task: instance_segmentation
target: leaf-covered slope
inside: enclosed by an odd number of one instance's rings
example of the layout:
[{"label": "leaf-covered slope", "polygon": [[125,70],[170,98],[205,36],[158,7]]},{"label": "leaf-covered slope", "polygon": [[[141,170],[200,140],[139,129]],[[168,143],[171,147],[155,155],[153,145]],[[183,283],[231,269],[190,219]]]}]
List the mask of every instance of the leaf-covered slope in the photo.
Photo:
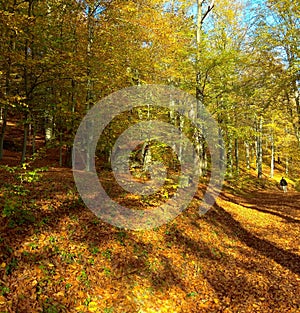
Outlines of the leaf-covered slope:
[{"label": "leaf-covered slope", "polygon": [[43,172],[27,170],[21,184],[19,170],[10,173],[2,167],[1,172],[1,207],[7,207],[1,218],[0,306],[2,312],[195,312],[300,312],[300,302],[297,296],[300,292],[299,209],[299,194],[293,192],[284,195],[278,191],[258,192],[242,197],[223,192],[216,205],[205,216],[199,217],[197,210],[202,194],[201,189],[188,210],[176,218],[173,222],[151,231],[126,231],[115,228],[97,219],[83,204],[76,193],[71,171],[66,169],[50,168]]}]

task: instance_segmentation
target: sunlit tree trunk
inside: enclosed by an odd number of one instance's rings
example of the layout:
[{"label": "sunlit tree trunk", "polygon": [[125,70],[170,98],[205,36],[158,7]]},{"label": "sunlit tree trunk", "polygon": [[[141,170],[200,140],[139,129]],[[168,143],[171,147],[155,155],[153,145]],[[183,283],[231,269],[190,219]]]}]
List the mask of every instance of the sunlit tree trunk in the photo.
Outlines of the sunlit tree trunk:
[{"label": "sunlit tree trunk", "polygon": [[239,174],[239,143],[237,138],[235,138],[235,169],[237,174]]},{"label": "sunlit tree trunk", "polygon": [[263,163],[263,153],[262,144],[263,126],[263,120],[261,116],[260,116],[257,122],[257,152],[257,175],[258,178],[262,178],[263,174],[263,167],[262,169]]},{"label": "sunlit tree trunk", "polygon": [[245,141],[244,143],[245,147],[246,163],[246,167],[249,171],[250,167],[250,146],[248,141]]},{"label": "sunlit tree trunk", "polygon": [[[93,103],[93,95],[92,74],[92,64],[91,66],[92,54],[93,37],[94,29],[94,15],[97,8],[92,5],[87,5],[87,64],[86,71],[87,77],[86,90],[86,110],[88,111],[91,107]],[[92,165],[92,160],[93,158],[91,148],[91,144],[93,140],[93,135],[92,131],[87,134],[87,140],[86,163],[86,170],[90,172]],[[89,124],[87,129],[90,129],[94,126]],[[87,122],[90,123],[90,121]]]},{"label": "sunlit tree trunk", "polygon": [[271,155],[270,172],[270,177],[272,178],[274,177],[274,173],[275,157],[275,149],[274,138],[273,129],[272,131],[271,136],[270,140],[271,138]]},{"label": "sunlit tree trunk", "polygon": [[[28,137],[29,127],[29,111],[30,93],[33,92],[29,90],[29,74],[28,69],[29,71],[28,64],[30,47],[28,38],[26,38],[24,50],[24,59],[25,63],[24,68],[24,88],[26,100],[27,107],[23,110],[25,110],[24,117],[24,128],[23,145],[21,159],[21,163],[22,165],[25,161],[27,148]],[[33,4],[34,0],[29,0],[28,3],[28,8],[27,13],[28,17],[32,17]]]},{"label": "sunlit tree trunk", "polygon": [[[214,7],[214,0],[212,0],[210,4],[204,9],[205,0],[197,0],[197,10],[196,33],[196,43],[197,47],[196,60],[196,96],[197,106],[196,111],[197,111],[196,115],[196,119],[201,120],[200,111],[201,104],[202,106],[204,102],[204,89],[202,86],[202,80],[200,67],[201,57],[201,49],[203,28],[203,24],[208,15]],[[196,132],[194,137],[196,144],[196,150],[198,154],[200,163],[199,174],[202,175],[203,171],[206,172],[207,161],[205,145],[205,142],[201,133]]]},{"label": "sunlit tree trunk", "polygon": [[285,169],[285,174],[288,175],[289,173],[289,158],[290,157],[286,156]]},{"label": "sunlit tree trunk", "polygon": [[232,140],[229,135],[227,139],[228,143],[227,144],[227,171],[229,176],[232,176],[233,170],[233,161],[232,152],[233,148],[232,144]]}]

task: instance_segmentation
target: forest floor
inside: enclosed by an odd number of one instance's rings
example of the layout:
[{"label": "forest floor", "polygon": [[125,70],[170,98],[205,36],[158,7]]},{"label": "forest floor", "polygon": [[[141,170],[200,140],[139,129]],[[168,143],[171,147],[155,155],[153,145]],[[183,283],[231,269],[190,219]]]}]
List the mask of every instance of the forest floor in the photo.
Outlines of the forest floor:
[{"label": "forest floor", "polygon": [[[17,152],[6,152],[0,170],[0,205],[2,213],[0,221],[0,312],[28,313],[43,312],[51,313],[62,312],[99,312],[108,313],[193,312],[197,313],[228,312],[244,313],[262,312],[295,313],[300,311],[300,194],[292,190],[285,194],[272,185],[256,186],[252,184],[243,186],[238,190],[228,184],[224,188],[214,207],[202,216],[198,216],[198,209],[204,190],[201,186],[189,207],[173,221],[154,230],[126,231],[103,222],[84,206],[77,193],[71,169],[57,167],[55,163],[45,168],[42,160],[36,162],[32,168],[14,168]],[[128,203],[132,199],[121,197],[118,201]],[[110,176],[108,172],[105,179],[108,184]]]}]

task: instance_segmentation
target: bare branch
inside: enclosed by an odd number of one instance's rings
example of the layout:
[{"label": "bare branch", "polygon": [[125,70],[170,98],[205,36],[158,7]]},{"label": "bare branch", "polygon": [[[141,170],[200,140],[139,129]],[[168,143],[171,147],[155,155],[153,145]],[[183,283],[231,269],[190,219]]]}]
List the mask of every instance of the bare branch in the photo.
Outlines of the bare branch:
[{"label": "bare branch", "polygon": [[203,15],[201,20],[201,24],[205,23],[204,22],[204,21],[210,12],[213,10],[214,6],[214,0],[212,0],[206,11]]}]

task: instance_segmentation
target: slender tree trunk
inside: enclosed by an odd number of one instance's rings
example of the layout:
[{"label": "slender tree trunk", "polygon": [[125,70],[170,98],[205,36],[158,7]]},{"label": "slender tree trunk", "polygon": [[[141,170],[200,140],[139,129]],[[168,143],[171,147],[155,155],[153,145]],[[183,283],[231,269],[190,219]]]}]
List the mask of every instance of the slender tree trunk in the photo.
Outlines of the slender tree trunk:
[{"label": "slender tree trunk", "polygon": [[[73,134],[73,129],[75,129],[75,122],[74,118],[76,109],[76,83],[73,79],[71,83],[72,84],[71,99],[71,105],[72,103],[71,112],[72,116],[71,123],[71,127],[70,136],[74,135]],[[72,165],[72,147],[68,142],[66,146],[65,164],[67,167],[71,167]],[[70,138],[68,138],[68,141],[70,141]]]},{"label": "slender tree trunk", "polygon": [[[177,124],[177,117],[175,109],[175,103],[173,99],[171,97],[170,101],[170,105],[169,118],[170,123],[175,127],[179,126]],[[172,165],[174,170],[176,169],[176,162],[174,158],[172,161]],[[173,151],[177,151],[177,144],[175,141],[173,144]]]},{"label": "slender tree trunk", "polygon": [[274,177],[274,173],[275,157],[275,153],[274,136],[273,132],[272,130],[271,139],[271,156],[270,173],[270,177],[272,178]]},{"label": "slender tree trunk", "polygon": [[[7,124],[7,118],[9,105],[10,101],[9,98],[11,94],[11,81],[12,61],[10,53],[7,57],[7,64],[5,80],[4,98],[5,102],[4,107],[1,106],[1,117],[0,124],[1,122],[0,144],[0,160],[2,160],[3,156],[3,150],[4,140]],[[15,50],[15,33],[8,33],[10,32],[1,35],[5,38],[10,38],[9,40],[9,44],[8,46],[10,50],[14,52]],[[14,9],[9,9],[7,6],[6,10],[9,10],[10,13],[14,13]]]},{"label": "slender tree trunk", "polygon": [[[150,150],[149,147],[150,142],[151,138],[150,139],[148,135],[148,137],[147,139],[144,143],[142,147],[142,157],[143,171],[148,171],[149,165],[151,164],[152,160],[152,155]],[[151,105],[147,104],[147,119],[149,122],[150,118],[150,106]],[[141,121],[143,119],[141,115],[140,117]]]},{"label": "slender tree trunk", "polygon": [[246,167],[249,171],[250,167],[250,146],[248,141],[245,141],[244,143],[245,147],[246,161]]},{"label": "slender tree trunk", "polygon": [[148,172],[149,170],[149,168],[152,162],[152,156],[151,151],[147,142],[146,145],[143,146],[142,159],[143,164],[142,169],[143,167],[143,172]]},{"label": "slender tree trunk", "polygon": [[262,167],[263,163],[263,159],[262,140],[262,134],[263,120],[261,116],[260,115],[257,127],[257,165],[257,176],[258,178],[262,178],[263,172]]},{"label": "slender tree trunk", "polygon": [[[26,102],[29,106],[30,97],[29,84],[28,61],[29,57],[29,50],[30,48],[29,43],[29,39],[27,38],[25,42],[25,46],[24,57],[25,61],[24,72],[24,87],[26,98]],[[27,107],[24,116],[24,130],[23,145],[21,159],[21,164],[25,163],[26,155],[28,138],[29,126],[28,117],[29,119],[29,112]],[[32,15],[33,4],[34,0],[29,0],[28,3],[28,17],[31,17]]]},{"label": "slender tree trunk", "polygon": [[33,121],[32,126],[33,130],[32,135],[32,154],[34,155],[36,152],[36,142],[37,128],[36,121],[35,117],[33,117]]},{"label": "slender tree trunk", "polygon": [[[44,130],[44,136],[45,146],[53,139],[54,135],[55,132],[53,131],[55,130],[54,125],[54,118],[53,109],[52,107],[48,107],[45,111],[44,116],[44,126],[43,124]],[[55,88],[52,83],[52,86],[50,87],[49,94],[50,94],[51,92],[51,96],[49,95],[50,97],[55,98],[56,96],[55,92]]]},{"label": "slender tree trunk", "polygon": [[[5,133],[7,124],[8,104],[6,103],[2,112],[2,116],[1,122],[2,124],[0,138],[0,160],[2,160],[3,156],[3,148]],[[8,62],[8,66],[6,74],[5,87],[5,98],[6,102],[8,101],[7,98],[10,94],[10,82],[11,64],[11,60],[9,56]]]},{"label": "slender tree trunk", "polygon": [[[298,110],[300,111],[300,102],[299,98],[298,100],[298,105],[296,99],[296,109],[297,113],[296,116],[293,109],[294,105],[293,102],[290,97],[289,93],[286,89],[285,91],[285,95],[287,102],[287,107],[289,114],[291,118],[292,123],[295,135],[297,139],[298,145],[300,148],[300,112],[299,112],[298,114]],[[297,97],[296,98],[297,100]]]},{"label": "slender tree trunk", "polygon": [[63,146],[63,139],[62,132],[60,129],[59,138],[59,166],[62,166],[63,164],[63,150],[62,152]]},{"label": "slender tree trunk", "polygon": [[231,138],[228,138],[227,155],[227,171],[230,177],[232,176],[233,169],[233,165],[232,150],[232,142]]},{"label": "slender tree trunk", "polygon": [[235,138],[235,169],[237,174],[239,174],[239,143],[237,138]]},{"label": "slender tree trunk", "polygon": [[49,142],[53,139],[53,135],[54,121],[52,113],[48,112],[46,112],[45,133],[45,143],[47,144]]},{"label": "slender tree trunk", "polygon": [[2,160],[3,156],[3,149],[5,133],[7,124],[7,119],[8,107],[6,104],[3,111],[2,121],[0,122],[2,123],[0,137],[0,160]]},{"label": "slender tree trunk", "polygon": [[[201,47],[202,39],[203,25],[204,21],[213,8],[214,6],[214,0],[211,1],[211,2],[206,9],[207,10],[203,10],[204,0],[197,0],[197,10],[196,33],[196,43],[197,47],[196,60],[196,99],[197,103],[196,114],[196,119],[201,120],[200,111],[201,104],[202,106],[204,102],[204,91],[201,85],[201,72],[200,68],[201,56]],[[200,165],[199,171],[199,175],[203,175],[203,174],[207,169],[207,162],[204,138],[200,132],[196,132],[194,137],[196,144],[196,149],[199,157]],[[202,129],[199,130],[202,131]]]},{"label": "slender tree trunk", "polygon": [[[222,169],[224,168],[225,161],[226,157],[225,152],[223,148],[223,144],[222,140],[223,136],[223,130],[219,127],[218,131],[219,137],[218,141],[220,149],[219,147],[219,151],[220,159],[219,164],[219,168]],[[221,124],[221,120],[219,118],[219,124]]]},{"label": "slender tree trunk", "polygon": [[[196,148],[195,149],[197,154],[199,158],[199,174],[201,177],[204,173],[205,168],[206,166],[204,158],[204,150],[203,143],[204,145],[204,140],[199,132],[199,129],[195,129],[195,131],[194,138],[196,142],[195,144]],[[196,158],[195,159],[196,161]]]},{"label": "slender tree trunk", "polygon": [[[289,173],[289,164],[290,166],[289,162],[290,160],[288,151],[286,151],[285,154],[285,172],[287,176]],[[285,130],[285,135],[287,136],[289,133],[288,127],[286,125]]]},{"label": "slender tree trunk", "polygon": [[289,173],[289,157],[288,156],[286,157],[285,174],[288,175]]},{"label": "slender tree trunk", "polygon": [[180,114],[179,118],[180,122],[179,121],[180,133],[180,138],[179,149],[179,153],[178,157],[180,164],[182,161],[182,157],[184,152],[183,139],[182,139],[184,135],[183,136],[184,126],[184,119]]},{"label": "slender tree trunk", "polygon": [[21,164],[24,164],[26,159],[27,144],[28,140],[29,125],[28,120],[28,114],[25,114],[25,118],[23,134],[23,143],[21,159]]},{"label": "slender tree trunk", "polygon": [[[296,110],[298,119],[297,118],[298,122],[297,127],[296,136],[298,140],[298,144],[300,147],[300,98],[299,85],[296,79],[291,83],[293,84],[294,98],[296,106]],[[299,78],[300,74],[299,76],[298,74],[298,80]]]},{"label": "slender tree trunk", "polygon": [[[86,67],[87,75],[87,84],[86,103],[86,107],[87,111],[89,110],[93,102],[93,96],[92,83],[91,74],[92,76],[91,67],[92,49],[93,39],[93,35],[94,27],[93,22],[94,12],[95,8],[89,5],[87,11],[88,11],[87,18],[87,30],[88,34],[87,41],[87,69]],[[91,144],[93,140],[93,135],[91,131],[87,136],[87,140],[86,163],[86,170],[90,172],[92,165],[92,160],[93,158],[91,148]],[[88,125],[88,129],[89,129],[94,126],[92,125]]]}]

